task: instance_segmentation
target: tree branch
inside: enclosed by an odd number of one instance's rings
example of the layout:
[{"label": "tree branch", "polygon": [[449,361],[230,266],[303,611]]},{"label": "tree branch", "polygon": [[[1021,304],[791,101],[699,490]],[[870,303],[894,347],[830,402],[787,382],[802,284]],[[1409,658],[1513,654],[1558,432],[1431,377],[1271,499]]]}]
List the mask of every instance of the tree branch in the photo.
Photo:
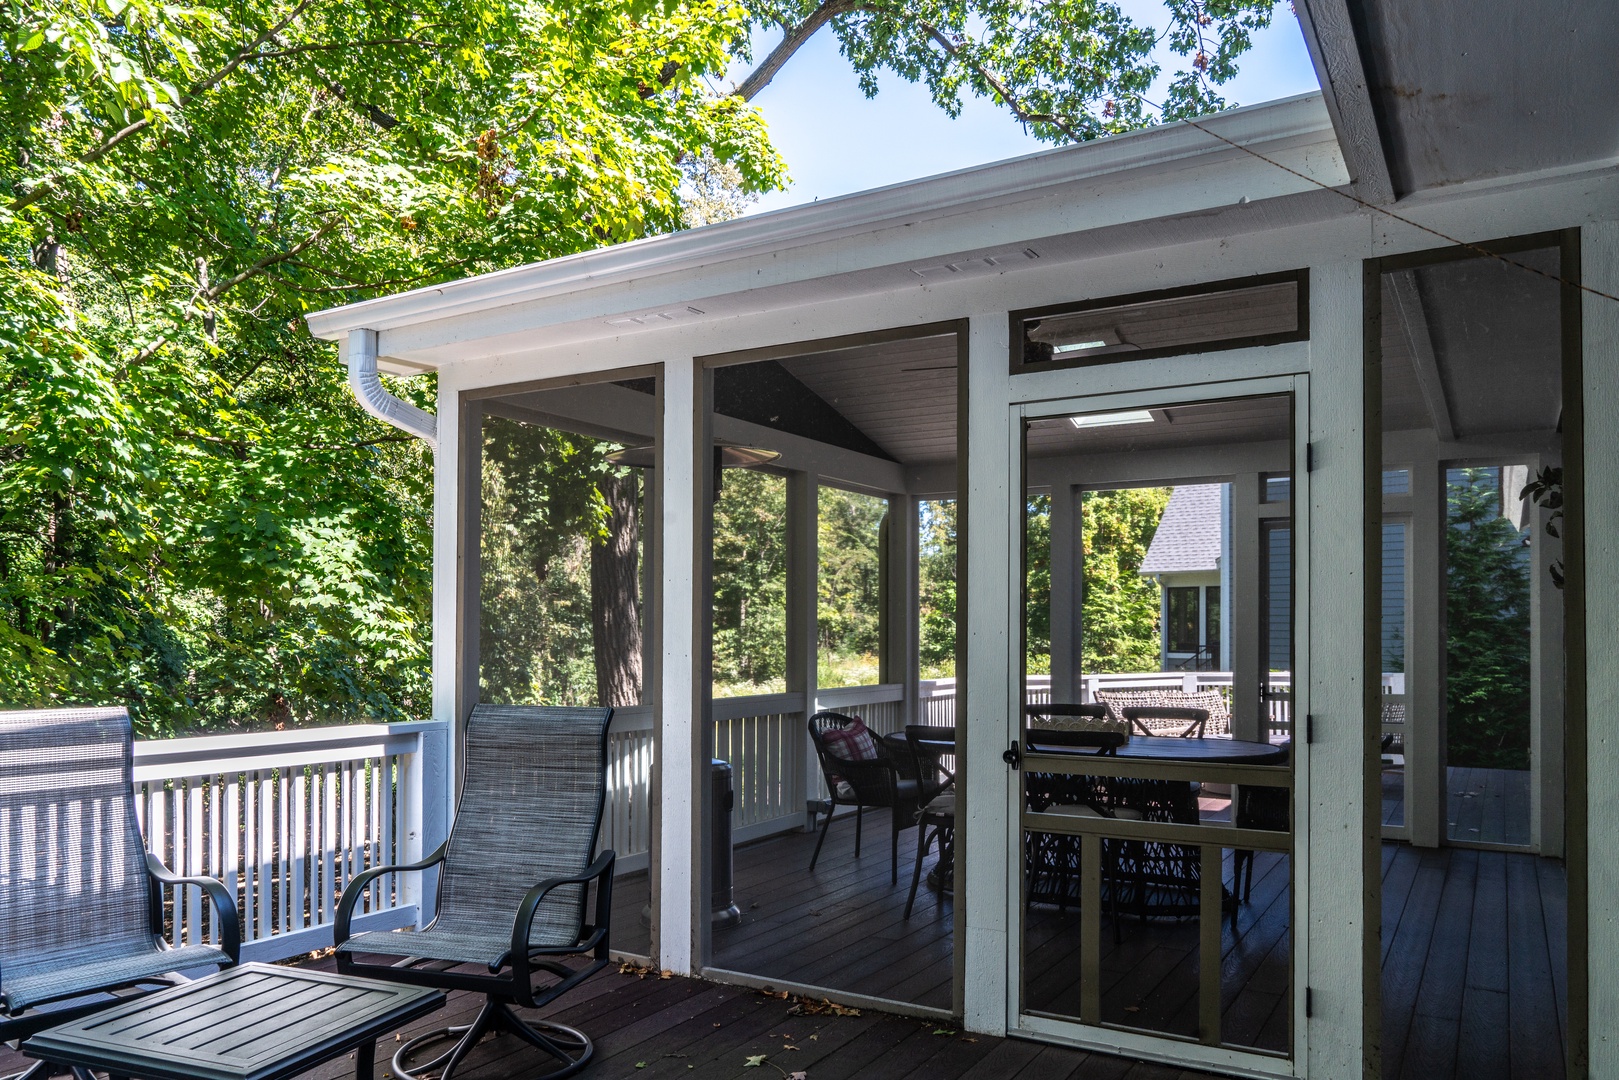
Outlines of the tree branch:
[{"label": "tree branch", "polygon": [[[1066,118],[1055,114],[1030,112],[998,74],[978,62],[964,56],[960,47],[937,28],[927,22],[918,20],[918,24],[941,49],[954,60],[963,64],[975,73],[998,94],[1019,121],[1026,123],[1044,123],[1055,127],[1076,142],[1084,141],[1082,136],[1074,129]],[[875,12],[880,9],[869,7],[865,9]]]},{"label": "tree branch", "polygon": [[[215,73],[193,85],[176,103],[182,107],[200,94],[210,89],[229,76],[243,63],[253,58],[255,51],[282,31],[315,0],[301,0],[289,13],[274,25],[264,31]],[[93,164],[128,138],[151,126],[154,121],[150,118],[144,118],[126,126],[80,157],[80,164]],[[48,196],[55,186],[54,180],[47,178],[26,194],[12,201],[9,208],[14,214]]]},{"label": "tree branch", "polygon": [[317,51],[333,51],[393,45],[409,46],[432,49],[443,48],[441,44],[436,42],[410,38],[381,38],[348,42],[330,43],[310,43],[257,53],[251,58],[255,60],[282,58]]},{"label": "tree branch", "polygon": [[796,27],[787,27],[784,39],[744,80],[733,93],[746,101],[750,101],[767,86],[791,58],[819,29],[836,16],[862,7],[856,0],[827,0]]},{"label": "tree branch", "polygon": [[[184,318],[189,318],[197,300],[211,302],[233,287],[261,274],[271,267],[289,260],[319,241],[340,222],[340,216],[334,213],[313,233],[287,250],[266,255],[239,273],[195,294]],[[143,365],[148,361],[170,341],[169,335],[165,333],[146,346],[125,366],[125,370]]]}]

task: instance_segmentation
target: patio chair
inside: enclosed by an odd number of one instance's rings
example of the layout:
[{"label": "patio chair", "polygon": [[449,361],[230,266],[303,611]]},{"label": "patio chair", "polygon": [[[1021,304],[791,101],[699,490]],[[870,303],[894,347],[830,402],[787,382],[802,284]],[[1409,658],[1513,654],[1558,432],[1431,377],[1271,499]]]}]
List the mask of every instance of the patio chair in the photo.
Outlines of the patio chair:
[{"label": "patio chair", "polygon": [[[403,1043],[393,1057],[393,1076],[414,1080],[429,1070],[446,1080],[486,1033],[509,1032],[551,1056],[555,1069],[539,1074],[549,1079],[575,1074],[591,1060],[595,1046],[583,1031],[554,1022],[519,1018],[512,1006],[539,1008],[559,998],[608,964],[614,851],[594,855],[606,788],[609,708],[551,708],[477,704],[466,730],[464,782],[450,837],[434,853],[414,865],[374,867],[351,880],[340,901],[334,927],[339,972],[485,995],[484,1004],[470,1025],[441,1029]],[[421,871],[439,867],[437,915],[424,929],[352,933],[353,912],[373,880],[386,873]],[[409,1065],[424,1047],[447,1041],[453,1044],[434,1060]],[[587,889],[596,883],[594,922],[585,922]],[[590,961],[578,969],[564,965],[561,958],[589,953]],[[403,958],[389,965],[360,959],[360,953]],[[456,970],[455,965],[476,965],[477,971]]]},{"label": "patio chair", "polygon": [[1122,711],[1133,732],[1147,736],[1176,736],[1186,738],[1202,738],[1209,718],[1209,711],[1201,708],[1155,705],[1125,707]]},{"label": "patio chair", "polygon": [[[132,727],[124,708],[80,708],[0,712],[0,1041],[14,1041],[117,1002],[117,997],[184,981],[176,972],[238,963],[240,932],[234,900],[214,879],[174,875],[144,847],[135,812]],[[164,937],[163,885],[196,885],[208,896],[219,926],[219,945],[169,946]],[[21,1075],[47,1076],[57,1069],[42,1061]]]},{"label": "patio chair", "polygon": [[1093,748],[1097,753],[1114,754],[1128,739],[1128,731],[1116,730],[1105,705],[1098,703],[1051,703],[1031,703],[1024,707],[1028,721],[1026,739],[1031,745],[1041,744],[1079,748]]},{"label": "patio chair", "polygon": [[[946,875],[952,871],[955,815],[954,773],[945,766],[942,758],[955,754],[955,729],[925,725],[906,725],[905,736],[913,758],[918,779],[924,786],[924,801],[917,814],[917,852],[909,894],[903,917],[907,920],[911,917],[926,851],[936,842],[939,850],[939,878],[942,885]],[[933,778],[930,795],[928,791],[929,777]]]},{"label": "patio chair", "polygon": [[[1247,828],[1286,831],[1291,829],[1291,791],[1287,788],[1243,785],[1238,788],[1236,805],[1234,809],[1234,823],[1237,828]],[[1255,851],[1248,849],[1234,849],[1232,855],[1233,876],[1231,892],[1231,920],[1234,931],[1237,924],[1237,906],[1248,902],[1251,894]],[[1290,740],[1282,745],[1290,752]]]},{"label": "patio chair", "polygon": [[808,869],[813,872],[838,805],[856,807],[855,857],[859,858],[864,808],[885,807],[891,808],[891,884],[897,884],[898,839],[901,831],[913,824],[918,806],[923,801],[920,780],[903,775],[906,770],[879,738],[858,718],[823,710],[809,718],[808,729],[830,794],[824,822]]}]

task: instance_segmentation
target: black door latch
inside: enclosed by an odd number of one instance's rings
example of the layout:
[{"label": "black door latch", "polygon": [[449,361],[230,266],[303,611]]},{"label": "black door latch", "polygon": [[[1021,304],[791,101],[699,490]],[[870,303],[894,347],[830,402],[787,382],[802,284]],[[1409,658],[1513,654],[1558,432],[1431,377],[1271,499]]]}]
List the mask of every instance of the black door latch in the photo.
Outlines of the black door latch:
[{"label": "black door latch", "polygon": [[1021,754],[1019,744],[1015,739],[1003,754],[1003,760],[1014,770],[1018,770],[1021,760]]}]

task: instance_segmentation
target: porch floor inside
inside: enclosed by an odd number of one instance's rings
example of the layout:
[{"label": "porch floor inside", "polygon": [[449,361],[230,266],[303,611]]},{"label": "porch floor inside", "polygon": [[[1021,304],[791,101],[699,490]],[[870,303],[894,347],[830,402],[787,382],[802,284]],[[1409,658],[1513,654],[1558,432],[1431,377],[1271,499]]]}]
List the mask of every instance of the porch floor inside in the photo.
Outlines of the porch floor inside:
[{"label": "porch floor inside", "polygon": [[[1447,770],[1446,812],[1447,838],[1452,841],[1528,847],[1530,843],[1530,774],[1528,770],[1452,767]],[[1382,820],[1385,825],[1401,825],[1405,820],[1403,769],[1396,764],[1384,766],[1382,773]]]},{"label": "porch floor inside", "polygon": [[1384,1078],[1447,1078],[1554,1078],[1564,1076],[1563,1038],[1567,1028],[1567,919],[1566,880],[1563,862],[1527,854],[1457,848],[1420,849],[1386,842],[1383,849],[1382,987]]},{"label": "porch floor inside", "polygon": [[[938,1022],[862,1009],[859,1015],[803,1015],[799,1004],[746,988],[607,969],[552,1006],[537,1012],[518,1010],[524,1016],[551,1017],[584,1030],[596,1042],[596,1058],[584,1075],[591,1077],[679,1078],[758,1080],[760,1069],[748,1064],[756,1055],[785,1072],[804,1072],[818,1080],[872,1077],[884,1080],[1217,1080],[1208,1074],[1031,1042],[970,1035]],[[467,1080],[530,1080],[539,1066],[539,1053],[510,1035],[482,1041],[456,1072]],[[452,1024],[469,1024],[482,1000],[469,993],[455,990],[444,1009],[401,1030],[404,1040]],[[355,1074],[352,1054],[305,1074],[315,1080],[346,1080]],[[387,1077],[398,1040],[388,1035],[379,1040],[374,1074]],[[30,1063],[19,1052],[0,1046],[0,1074],[19,1072]],[[329,957],[310,965],[325,970],[335,967]]]}]

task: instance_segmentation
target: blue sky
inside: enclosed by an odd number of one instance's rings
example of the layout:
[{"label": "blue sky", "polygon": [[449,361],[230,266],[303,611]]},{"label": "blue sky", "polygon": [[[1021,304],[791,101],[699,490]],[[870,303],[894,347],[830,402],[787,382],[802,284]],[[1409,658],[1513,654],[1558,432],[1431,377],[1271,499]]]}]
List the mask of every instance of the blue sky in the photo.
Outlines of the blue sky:
[{"label": "blue sky", "polygon": [[[953,121],[932,103],[925,89],[887,73],[881,77],[879,94],[869,101],[861,94],[852,68],[839,52],[829,27],[808,42],[754,101],[766,117],[773,141],[787,161],[794,182],[788,190],[765,196],[748,211],[755,213],[877,187],[1037,151],[1047,147],[1026,134],[1006,111],[982,99],[967,99],[962,115]],[[1239,75],[1222,90],[1228,101],[1253,104],[1318,89],[1298,23],[1286,4],[1278,4],[1272,27],[1256,36],[1253,50],[1241,59]],[[1162,7],[1151,0],[1129,0],[1121,6],[1140,22],[1163,23]],[[780,38],[780,32],[755,38],[755,58],[762,58]],[[1167,73],[1183,60],[1165,50],[1159,61]]]}]

